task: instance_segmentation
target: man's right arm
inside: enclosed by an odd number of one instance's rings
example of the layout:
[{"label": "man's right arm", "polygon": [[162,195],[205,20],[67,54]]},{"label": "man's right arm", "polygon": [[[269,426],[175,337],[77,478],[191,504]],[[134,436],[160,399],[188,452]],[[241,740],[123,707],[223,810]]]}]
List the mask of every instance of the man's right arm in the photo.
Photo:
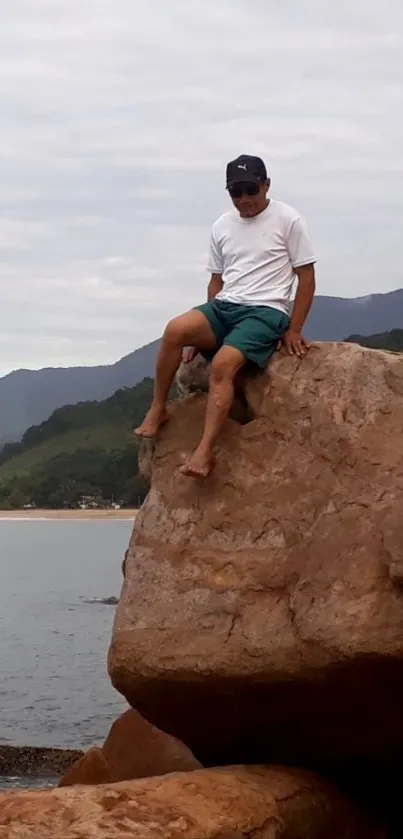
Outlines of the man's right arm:
[{"label": "man's right arm", "polygon": [[212,273],[210,281],[208,285],[208,293],[207,298],[208,302],[214,299],[217,295],[223,288],[223,281],[221,273]]}]

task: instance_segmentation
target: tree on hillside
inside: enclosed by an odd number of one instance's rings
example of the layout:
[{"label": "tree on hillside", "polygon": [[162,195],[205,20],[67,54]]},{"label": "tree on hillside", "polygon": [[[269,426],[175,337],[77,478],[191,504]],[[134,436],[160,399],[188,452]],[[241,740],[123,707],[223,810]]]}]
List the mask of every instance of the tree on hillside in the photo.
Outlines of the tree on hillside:
[{"label": "tree on hillside", "polygon": [[352,335],[347,338],[347,342],[360,344],[362,346],[374,349],[381,349],[396,352],[403,352],[403,329],[394,329],[390,331],[369,336],[357,335]]}]

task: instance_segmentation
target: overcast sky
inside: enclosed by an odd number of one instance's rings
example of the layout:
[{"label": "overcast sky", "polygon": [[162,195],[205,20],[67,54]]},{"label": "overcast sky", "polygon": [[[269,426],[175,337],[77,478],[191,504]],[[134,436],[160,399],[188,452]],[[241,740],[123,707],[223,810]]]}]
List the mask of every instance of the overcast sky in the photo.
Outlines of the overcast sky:
[{"label": "overcast sky", "polygon": [[205,298],[207,277],[205,267],[211,222],[228,206],[223,184],[226,160],[240,153],[260,154],[267,161],[274,196],[297,207],[308,219],[317,252],[319,292],[349,297],[403,287],[401,252],[403,216],[403,5],[400,0],[155,0],[0,0],[0,375],[17,368],[110,362],[157,337],[168,318]]}]

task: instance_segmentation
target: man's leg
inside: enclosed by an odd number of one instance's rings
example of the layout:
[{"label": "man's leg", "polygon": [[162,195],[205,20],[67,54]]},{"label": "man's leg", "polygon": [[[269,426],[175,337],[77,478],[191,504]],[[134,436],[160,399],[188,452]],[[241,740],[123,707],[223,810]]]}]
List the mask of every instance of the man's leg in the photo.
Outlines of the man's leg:
[{"label": "man's leg", "polygon": [[212,363],[210,375],[209,394],[203,435],[199,445],[187,463],[179,469],[181,473],[188,476],[203,478],[207,477],[214,464],[214,447],[220,431],[230,411],[234,396],[234,379],[246,362],[246,358],[241,351],[231,346],[224,346],[219,350]]},{"label": "man's leg", "polygon": [[159,428],[167,419],[166,403],[171,385],[182,360],[182,354],[184,346],[195,346],[200,350],[213,350],[217,345],[217,340],[209,323],[204,314],[197,310],[193,310],[170,321],[165,330],[157,360],[153,402],[143,422],[134,432],[137,436],[151,438],[155,436]]}]

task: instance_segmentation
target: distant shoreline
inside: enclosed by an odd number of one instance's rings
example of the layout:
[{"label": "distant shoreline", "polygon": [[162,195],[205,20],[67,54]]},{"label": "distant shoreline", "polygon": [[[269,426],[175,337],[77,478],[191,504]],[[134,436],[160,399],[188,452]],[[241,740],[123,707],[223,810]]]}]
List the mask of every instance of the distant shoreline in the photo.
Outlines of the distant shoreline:
[{"label": "distant shoreline", "polygon": [[25,520],[32,519],[51,519],[56,520],[60,519],[85,520],[104,520],[108,519],[115,520],[135,520],[138,510],[136,509],[97,509],[93,510],[71,509],[19,509],[17,510],[0,510],[0,519],[21,519]]}]

